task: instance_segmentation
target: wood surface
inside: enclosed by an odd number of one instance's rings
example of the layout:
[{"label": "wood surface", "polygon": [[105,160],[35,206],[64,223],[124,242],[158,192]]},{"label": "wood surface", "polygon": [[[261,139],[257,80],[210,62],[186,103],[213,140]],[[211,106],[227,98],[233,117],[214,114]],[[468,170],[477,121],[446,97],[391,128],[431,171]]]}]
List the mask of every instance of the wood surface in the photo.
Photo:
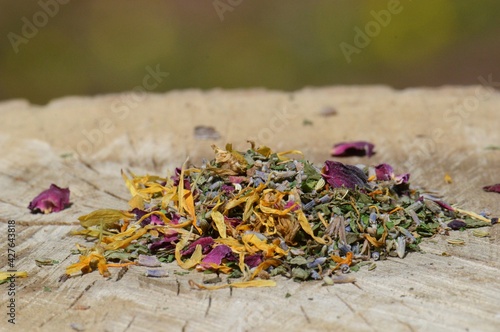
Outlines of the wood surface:
[{"label": "wood surface", "polygon": [[[500,217],[500,194],[482,192],[483,186],[500,182],[500,151],[485,149],[490,145],[500,145],[500,94],[488,87],[465,87],[419,88],[397,91],[382,86],[311,88],[293,92],[250,90],[175,91],[163,94],[136,95],[129,93],[91,97],[69,97],[55,100],[45,106],[31,105],[22,99],[0,103],[1,130],[0,135],[0,271],[7,270],[7,221],[16,220],[16,269],[28,271],[30,277],[16,280],[16,326],[8,324],[6,316],[9,297],[5,285],[0,286],[0,331],[41,331],[361,331],[498,331],[500,323],[500,225],[489,227],[490,237],[474,237],[471,231],[452,231],[449,237],[439,235],[422,243],[423,253],[410,253],[405,259],[393,258],[378,263],[373,272],[364,267],[355,275],[357,284],[342,284],[326,287],[319,282],[298,283],[281,277],[276,279],[278,287],[204,291],[190,289],[188,280],[201,281],[209,276],[195,272],[185,275],[175,263],[164,266],[170,273],[168,278],[155,279],[144,277],[145,268],[132,266],[120,281],[115,281],[118,270],[112,270],[112,279],[105,279],[96,272],[59,283],[66,266],[78,260],[71,252],[76,243],[86,243],[83,238],[67,235],[72,230],[78,229],[77,217],[99,208],[127,209],[128,193],[120,175],[120,169],[129,169],[138,174],[165,174],[188,158],[195,164],[212,157],[211,143],[222,147],[229,141],[238,149],[245,149],[249,138],[278,150],[299,149],[311,160],[320,163],[328,159],[332,144],[346,140],[367,140],[376,144],[376,155],[371,158],[354,157],[341,160],[350,163],[377,164],[383,162],[391,163],[397,172],[411,172],[411,184],[439,192],[449,202],[477,212],[485,211]],[[72,206],[64,211],[47,215],[30,214],[27,206],[31,199],[52,183],[70,188]],[[194,135],[194,126],[213,126],[222,138],[214,140],[197,139]],[[34,260],[45,257],[60,261],[56,266],[37,267]],[[463,238],[465,246],[452,246],[445,241],[450,238]],[[336,115],[322,116],[327,109],[338,111]],[[448,185],[443,178],[447,172],[454,180]]]}]

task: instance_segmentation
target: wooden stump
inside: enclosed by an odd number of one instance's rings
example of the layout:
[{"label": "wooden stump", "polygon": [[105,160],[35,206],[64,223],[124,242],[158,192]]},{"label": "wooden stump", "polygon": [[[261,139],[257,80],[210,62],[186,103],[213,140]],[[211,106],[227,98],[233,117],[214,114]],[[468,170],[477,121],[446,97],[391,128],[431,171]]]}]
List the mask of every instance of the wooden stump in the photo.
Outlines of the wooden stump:
[{"label": "wooden stump", "polygon": [[[108,280],[95,273],[63,282],[58,281],[67,266],[78,259],[71,252],[77,243],[85,243],[84,239],[67,235],[78,226],[77,217],[99,208],[127,209],[128,194],[120,175],[121,168],[136,172],[165,175],[188,157],[195,164],[212,157],[211,143],[222,147],[229,142],[238,149],[246,149],[249,138],[276,150],[300,149],[307,158],[319,163],[330,158],[329,153],[333,144],[344,140],[367,140],[376,144],[376,154],[371,159],[355,157],[342,160],[349,163],[377,164],[384,162],[392,164],[397,172],[411,172],[411,184],[441,193],[447,201],[478,212],[487,211],[493,216],[500,216],[500,194],[482,192],[482,186],[500,182],[500,151],[485,148],[489,145],[500,145],[499,114],[500,94],[486,87],[450,87],[396,91],[385,87],[337,87],[285,92],[259,90],[209,91],[190,90],[148,95],[123,94],[92,97],[69,97],[56,100],[41,108],[18,99],[0,103],[0,115],[2,119],[0,173],[1,196],[0,201],[0,268],[7,271],[7,220],[16,220],[16,270],[27,270],[30,277],[16,280],[16,329],[28,331],[210,331],[337,331],[341,330],[374,331],[384,330],[413,331],[446,330],[495,331],[500,324],[500,225],[492,226],[490,238],[473,237],[472,231],[452,232],[450,238],[464,238],[465,246],[455,247],[446,242],[446,237],[437,236],[422,243],[425,254],[411,253],[404,259],[393,258],[379,263],[376,270],[354,273],[358,283],[324,287],[318,282],[298,283],[279,277],[275,288],[204,291],[190,289],[186,280],[202,281],[205,276],[194,271],[185,276],[175,263],[168,265],[169,277],[160,279],[146,278],[142,267],[132,267],[120,281],[115,281],[118,270],[112,270],[113,278]],[[30,214],[27,206],[31,199],[52,183],[70,188],[72,206],[64,211],[47,215]],[[7,287],[3,287],[0,299],[0,330],[9,329]],[[195,126],[212,126],[221,137],[213,139],[195,135]],[[37,267],[34,260],[46,257],[60,262],[54,266]],[[450,185],[443,180],[447,173],[454,179]]]}]

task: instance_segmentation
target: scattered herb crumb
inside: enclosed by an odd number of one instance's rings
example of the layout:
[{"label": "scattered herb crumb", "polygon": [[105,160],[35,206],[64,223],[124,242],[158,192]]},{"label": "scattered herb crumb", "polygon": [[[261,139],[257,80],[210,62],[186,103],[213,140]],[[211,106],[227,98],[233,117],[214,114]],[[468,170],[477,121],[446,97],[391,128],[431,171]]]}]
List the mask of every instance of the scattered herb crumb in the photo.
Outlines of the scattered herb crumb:
[{"label": "scattered herb crumb", "polygon": [[303,121],[303,125],[306,126],[313,126],[314,123],[310,120],[308,119],[304,119]]}]

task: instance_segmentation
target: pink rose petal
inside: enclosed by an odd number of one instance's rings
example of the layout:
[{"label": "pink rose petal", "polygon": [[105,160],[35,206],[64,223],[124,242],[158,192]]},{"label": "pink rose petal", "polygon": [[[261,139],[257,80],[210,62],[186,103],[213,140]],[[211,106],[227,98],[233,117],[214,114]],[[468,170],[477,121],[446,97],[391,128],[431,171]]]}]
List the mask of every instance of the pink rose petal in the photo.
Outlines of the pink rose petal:
[{"label": "pink rose petal", "polygon": [[388,164],[384,163],[379,165],[375,166],[375,171],[377,180],[382,181],[387,181],[391,179],[394,174],[392,166]]},{"label": "pink rose petal", "polygon": [[257,267],[263,260],[262,259],[262,255],[260,254],[253,254],[255,255],[251,255],[245,256],[244,261],[244,263],[250,267],[251,268]]},{"label": "pink rose petal", "polygon": [[487,192],[493,192],[500,193],[500,183],[499,183],[497,184],[496,184],[488,186],[483,187],[483,190]]},{"label": "pink rose petal", "polygon": [[221,264],[223,259],[228,258],[232,256],[232,251],[230,247],[226,245],[218,245],[220,246],[216,246],[202,261],[201,264],[203,267],[208,268],[213,264],[219,265]]},{"label": "pink rose petal", "polygon": [[356,186],[361,187],[365,187],[367,183],[367,178],[364,172],[357,167],[352,165],[346,165],[342,163],[334,161],[326,161],[323,170],[322,175],[328,184],[334,188],[342,187],[343,186],[347,188],[354,189]]},{"label": "pink rose petal", "polygon": [[187,255],[191,255],[195,250],[197,245],[201,245],[202,247],[202,251],[205,255],[210,249],[210,246],[214,244],[214,242],[213,238],[208,236],[209,237],[202,237],[191,243],[186,250],[185,250],[180,253],[184,256]]},{"label": "pink rose petal", "polygon": [[70,192],[69,188],[61,188],[54,184],[51,184],[50,188],[42,192],[37,196],[30,202],[28,207],[32,213],[42,213],[46,214],[54,212],[58,212],[64,209],[69,203]]},{"label": "pink rose petal", "polygon": [[373,150],[374,148],[374,144],[364,141],[355,141],[353,142],[344,142],[336,144],[333,146],[331,153],[332,156],[366,156],[370,157],[374,154]]},{"label": "pink rose petal", "polygon": [[408,183],[410,178],[410,174],[408,173],[404,173],[406,174],[403,174],[395,176],[395,183],[398,184],[406,184]]}]

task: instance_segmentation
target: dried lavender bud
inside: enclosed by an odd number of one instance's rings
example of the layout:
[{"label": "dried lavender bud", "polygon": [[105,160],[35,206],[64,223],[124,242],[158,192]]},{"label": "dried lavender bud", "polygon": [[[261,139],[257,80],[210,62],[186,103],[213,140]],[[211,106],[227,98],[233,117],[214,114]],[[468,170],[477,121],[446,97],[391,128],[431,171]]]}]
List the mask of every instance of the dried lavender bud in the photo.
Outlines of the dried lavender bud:
[{"label": "dried lavender bud", "polygon": [[159,269],[155,270],[148,270],[145,272],[145,276],[147,277],[160,278],[164,277],[168,277],[169,275],[168,271]]}]

